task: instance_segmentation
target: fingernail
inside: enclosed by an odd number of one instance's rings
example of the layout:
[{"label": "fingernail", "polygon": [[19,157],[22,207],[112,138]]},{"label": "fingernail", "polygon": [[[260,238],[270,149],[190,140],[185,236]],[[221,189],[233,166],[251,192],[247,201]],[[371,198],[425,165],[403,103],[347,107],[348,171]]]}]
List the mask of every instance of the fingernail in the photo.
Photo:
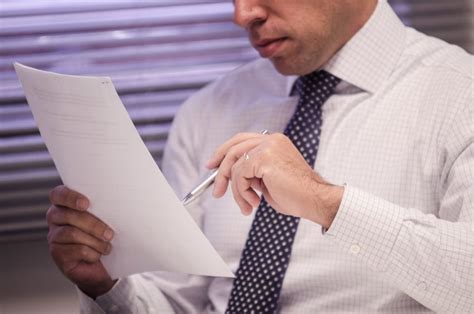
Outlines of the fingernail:
[{"label": "fingernail", "polygon": [[86,210],[88,208],[88,204],[87,200],[80,198],[82,199],[78,199],[76,203],[77,208],[81,210]]},{"label": "fingernail", "polygon": [[114,234],[114,232],[110,229],[106,229],[103,234],[103,239],[107,241],[109,241],[113,238]]}]

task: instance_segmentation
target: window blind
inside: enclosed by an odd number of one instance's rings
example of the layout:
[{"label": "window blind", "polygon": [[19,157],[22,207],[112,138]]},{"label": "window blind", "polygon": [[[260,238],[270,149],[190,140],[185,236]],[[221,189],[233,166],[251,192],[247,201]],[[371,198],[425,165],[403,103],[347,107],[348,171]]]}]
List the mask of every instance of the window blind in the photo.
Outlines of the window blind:
[{"label": "window blind", "polygon": [[474,19],[473,2],[469,0],[389,0],[392,6],[404,22],[405,24],[430,35],[441,38],[449,42],[460,46],[471,52],[474,52],[473,45],[474,26],[473,21]]},{"label": "window blind", "polygon": [[[0,0],[0,242],[44,238],[47,231],[45,213],[48,206],[48,193],[60,180],[49,155],[40,137],[12,66],[14,61],[42,69],[68,74],[111,76],[120,96],[145,143],[159,165],[171,122],[180,104],[195,91],[240,65],[257,57],[256,53],[249,47],[245,33],[231,23],[233,4],[226,0],[157,0],[151,1],[119,0],[86,1],[82,0]],[[473,13],[467,10],[468,1],[457,0],[392,0],[392,4],[406,24],[468,48],[472,29],[469,25]]]},{"label": "window blind", "polygon": [[40,137],[12,66],[15,61],[38,68],[68,74],[111,76],[121,98],[145,143],[156,161],[160,163],[170,124],[180,104],[190,95],[200,88],[243,63],[255,58],[256,54],[248,45],[245,34],[231,23],[233,6],[230,1],[157,0],[151,1],[121,0],[95,1],[73,0],[32,0],[28,1],[1,1],[0,14],[0,241],[25,240],[45,236],[47,229],[44,213],[48,207],[48,193],[60,180],[49,155]]}]

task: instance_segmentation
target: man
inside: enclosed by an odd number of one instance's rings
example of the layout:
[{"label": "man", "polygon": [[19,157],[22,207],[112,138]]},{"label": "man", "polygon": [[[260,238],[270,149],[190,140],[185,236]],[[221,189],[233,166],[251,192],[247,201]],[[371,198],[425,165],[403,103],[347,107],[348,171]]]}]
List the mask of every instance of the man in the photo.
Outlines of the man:
[{"label": "man", "polygon": [[[474,312],[474,151],[473,58],[461,49],[404,27],[384,0],[300,0],[236,0],[234,21],[247,30],[252,44],[264,59],[242,67],[199,92],[186,102],[175,119],[163,161],[163,171],[180,197],[186,194],[210,168],[220,167],[213,191],[203,195],[189,210],[215,247],[237,275],[236,280],[151,272],[113,281],[100,263],[100,257],[111,250],[112,230],[87,212],[87,198],[62,186],[52,190],[48,216],[51,254],[63,273],[79,287],[82,311],[90,312],[146,313],[157,312],[201,313],[208,312],[283,312],[287,313],[396,311],[401,312]],[[258,134],[261,129],[270,129],[271,135]]]}]

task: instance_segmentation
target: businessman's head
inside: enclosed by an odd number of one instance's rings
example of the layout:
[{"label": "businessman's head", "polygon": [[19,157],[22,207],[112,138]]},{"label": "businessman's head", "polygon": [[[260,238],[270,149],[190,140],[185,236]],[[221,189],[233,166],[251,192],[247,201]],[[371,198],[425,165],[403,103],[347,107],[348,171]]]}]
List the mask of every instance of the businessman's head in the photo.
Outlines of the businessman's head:
[{"label": "businessman's head", "polygon": [[234,22],[247,30],[251,43],[263,58],[269,58],[280,73],[288,75],[293,74],[301,75],[309,73],[319,68],[347,42],[364,24],[369,18],[377,4],[377,0],[261,0],[234,0]]}]

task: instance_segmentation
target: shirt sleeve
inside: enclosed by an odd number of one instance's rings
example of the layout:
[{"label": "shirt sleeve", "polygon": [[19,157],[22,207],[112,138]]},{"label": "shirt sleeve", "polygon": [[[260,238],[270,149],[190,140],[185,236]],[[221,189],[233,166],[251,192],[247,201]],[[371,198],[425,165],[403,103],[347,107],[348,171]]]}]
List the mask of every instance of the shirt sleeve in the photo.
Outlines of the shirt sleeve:
[{"label": "shirt sleeve", "polygon": [[440,180],[440,197],[437,215],[426,214],[418,209],[401,207],[351,186],[347,186],[338,212],[326,235],[333,238],[347,254],[357,255],[363,261],[375,272],[422,304],[436,312],[451,313],[474,313],[474,117],[472,108],[467,108],[450,128],[443,149],[444,167]]},{"label": "shirt sleeve", "polygon": [[[133,313],[202,313],[208,304],[208,299],[207,295],[208,287],[212,279],[208,277],[174,273],[156,272],[148,272],[120,279],[110,291],[94,300],[79,291],[81,313],[118,313],[122,314]],[[197,124],[198,115],[194,113],[194,108],[200,103],[205,102],[206,94],[206,89],[196,94],[183,104],[176,116],[170,131],[163,159],[162,169],[163,173],[179,198],[194,186],[199,178],[198,163],[196,144],[200,135],[198,129],[191,127]],[[196,222],[202,229],[203,221],[203,211],[198,200],[187,208]]]},{"label": "shirt sleeve", "polygon": [[[175,310],[168,301],[165,296],[157,287],[153,282],[147,283],[141,275],[135,275],[120,279],[108,293],[93,300],[78,289],[80,303],[81,313],[89,313],[93,314],[106,313],[157,313],[174,313]],[[140,300],[154,300],[152,301],[143,302]]]},{"label": "shirt sleeve", "polygon": [[109,313],[129,314],[138,313],[202,313],[207,305],[207,298],[205,294],[207,290],[208,280],[204,277],[181,274],[154,272],[149,272],[130,276],[120,279],[110,291],[94,300],[90,298],[78,289],[80,303],[81,313],[92,313],[90,314]]}]

